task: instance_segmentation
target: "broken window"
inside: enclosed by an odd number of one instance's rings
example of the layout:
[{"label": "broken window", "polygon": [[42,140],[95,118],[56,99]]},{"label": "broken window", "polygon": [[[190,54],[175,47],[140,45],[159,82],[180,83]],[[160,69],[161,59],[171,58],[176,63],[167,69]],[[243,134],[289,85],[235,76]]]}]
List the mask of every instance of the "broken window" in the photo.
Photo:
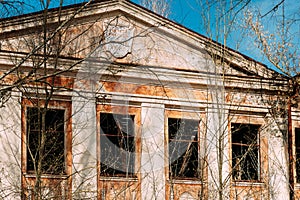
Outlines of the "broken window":
[{"label": "broken window", "polygon": [[100,113],[100,128],[101,126],[100,135],[100,158],[101,162],[100,167],[100,174],[104,176],[133,176],[135,168],[135,140],[134,119],[134,115],[119,114],[105,113]]},{"label": "broken window", "polygon": [[32,173],[37,173],[39,168],[43,174],[53,174],[57,175],[65,173],[64,167],[65,169],[64,145],[65,141],[64,126],[64,116],[65,110],[59,109],[45,109],[34,107],[28,107],[27,110],[26,121],[27,119],[27,132],[26,136],[27,146],[27,172]]},{"label": "broken window", "polygon": [[259,136],[258,132],[260,127],[259,125],[234,123],[231,124],[232,148],[232,160],[233,172],[232,172],[234,180],[259,180]]},{"label": "broken window", "polygon": [[195,120],[185,119],[169,118],[168,121],[169,146],[169,169],[170,177],[175,178],[198,178],[200,175],[199,167],[198,148],[198,131],[199,121]]},{"label": "broken window", "polygon": [[300,128],[295,128],[295,147],[296,147],[295,152],[296,154],[295,153],[296,157],[296,177],[297,183],[300,183]]}]

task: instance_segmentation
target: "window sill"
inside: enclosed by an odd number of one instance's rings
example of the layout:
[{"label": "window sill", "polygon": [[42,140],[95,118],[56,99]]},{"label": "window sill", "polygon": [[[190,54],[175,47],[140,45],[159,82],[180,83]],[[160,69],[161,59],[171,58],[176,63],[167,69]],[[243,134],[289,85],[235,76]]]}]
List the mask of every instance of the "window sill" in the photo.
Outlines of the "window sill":
[{"label": "window sill", "polygon": [[100,181],[111,181],[126,182],[137,182],[138,180],[138,178],[136,177],[126,177],[122,176],[124,177],[118,176],[120,177],[112,176],[100,176]]},{"label": "window sill", "polygon": [[248,187],[250,186],[263,187],[264,185],[264,183],[257,180],[252,180],[254,181],[249,180],[251,181],[233,181],[232,184],[234,186]]},{"label": "window sill", "polygon": [[[42,177],[40,178],[45,179],[43,178],[48,179],[66,179],[69,177],[66,175],[56,175],[48,174],[44,174],[40,176]],[[33,174],[28,173],[24,174],[26,178],[36,178],[36,175],[34,174]]]},{"label": "window sill", "polygon": [[295,183],[295,190],[300,190],[300,183]]},{"label": "window sill", "polygon": [[174,179],[170,180],[169,178],[168,183],[187,184],[201,184],[204,182],[198,179]]}]

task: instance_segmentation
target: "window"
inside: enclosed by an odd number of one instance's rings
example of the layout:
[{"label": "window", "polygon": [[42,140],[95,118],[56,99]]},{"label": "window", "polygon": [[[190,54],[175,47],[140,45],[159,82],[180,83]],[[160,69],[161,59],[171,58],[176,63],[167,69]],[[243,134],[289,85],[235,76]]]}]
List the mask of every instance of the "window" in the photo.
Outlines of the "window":
[{"label": "window", "polygon": [[295,142],[296,152],[295,150],[296,156],[296,179],[297,183],[300,183],[300,128],[295,128]]},{"label": "window", "polygon": [[168,118],[169,150],[169,173],[170,177],[175,178],[198,178],[200,175],[199,166],[198,151],[199,147],[198,142],[198,133],[199,121],[195,120],[186,119]]},{"label": "window", "polygon": [[234,180],[259,180],[259,136],[258,132],[260,127],[259,125],[234,123],[231,124],[232,142],[232,160],[233,172],[232,172]]},{"label": "window", "polygon": [[65,138],[64,130],[65,114],[65,110],[61,109],[46,109],[34,107],[27,107],[27,113],[26,117],[27,125],[26,139],[27,143],[27,172],[32,173],[36,173],[40,162],[41,172],[44,174],[54,174],[56,175],[65,173],[65,158],[64,154]]},{"label": "window", "polygon": [[100,174],[104,176],[133,176],[135,171],[135,140],[134,119],[134,115],[119,114],[105,113],[100,113],[100,162]]}]

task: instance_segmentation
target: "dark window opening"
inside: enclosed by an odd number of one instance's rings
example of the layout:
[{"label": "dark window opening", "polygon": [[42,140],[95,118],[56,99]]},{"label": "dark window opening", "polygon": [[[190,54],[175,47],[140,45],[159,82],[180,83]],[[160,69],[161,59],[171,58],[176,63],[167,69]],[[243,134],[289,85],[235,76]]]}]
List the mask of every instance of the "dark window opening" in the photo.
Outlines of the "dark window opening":
[{"label": "dark window opening", "polygon": [[259,180],[259,143],[258,141],[259,137],[258,133],[260,125],[232,123],[231,125],[232,141],[232,160],[233,172],[232,172],[234,180]]},{"label": "dark window opening", "polygon": [[27,171],[30,173],[37,173],[39,168],[39,163],[41,163],[40,168],[41,173],[46,174],[56,174],[54,175],[64,174],[65,170],[64,147],[65,140],[64,133],[64,115],[65,111],[58,109],[50,109],[43,111],[45,112],[44,116],[42,113],[42,109],[32,107],[28,107],[27,110]]},{"label": "dark window opening", "polygon": [[198,131],[199,121],[195,120],[169,118],[168,121],[169,145],[169,169],[170,177],[175,178],[200,178],[198,151]]},{"label": "dark window opening", "polygon": [[101,129],[100,134],[100,158],[101,162],[100,167],[101,169],[100,174],[104,176],[133,176],[135,168],[135,140],[134,119],[134,115],[113,114],[109,113],[100,113],[100,125]]},{"label": "dark window opening", "polygon": [[296,152],[296,177],[297,183],[300,183],[300,128],[295,128],[295,145],[296,149],[295,154]]}]

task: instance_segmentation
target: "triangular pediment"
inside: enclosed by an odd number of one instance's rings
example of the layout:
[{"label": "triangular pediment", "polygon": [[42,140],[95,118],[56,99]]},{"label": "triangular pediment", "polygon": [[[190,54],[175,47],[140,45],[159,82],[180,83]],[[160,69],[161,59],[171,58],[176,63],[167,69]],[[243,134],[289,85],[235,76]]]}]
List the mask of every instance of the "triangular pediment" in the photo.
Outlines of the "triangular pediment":
[{"label": "triangular pediment", "polygon": [[[76,58],[81,59],[86,58],[97,59],[108,62],[112,62],[129,63],[137,65],[145,65],[187,71],[195,71],[211,73],[223,73],[241,76],[249,76],[268,77],[273,76],[275,72],[267,68],[263,65],[235,51],[228,49],[217,43],[182,26],[160,16],[129,1],[121,0],[116,0],[112,1],[98,1],[88,4],[79,4],[63,8],[61,13],[59,9],[50,9],[47,18],[47,26],[43,25],[44,20],[42,12],[2,20],[0,37],[1,41],[1,51],[20,52],[31,52],[34,54],[43,54],[44,48],[42,48],[44,42],[47,42],[47,50],[49,54],[58,55],[67,58]],[[218,60],[221,56],[222,60],[226,60],[225,64],[218,64]],[[44,30],[48,39],[44,40],[45,35]]]}]

